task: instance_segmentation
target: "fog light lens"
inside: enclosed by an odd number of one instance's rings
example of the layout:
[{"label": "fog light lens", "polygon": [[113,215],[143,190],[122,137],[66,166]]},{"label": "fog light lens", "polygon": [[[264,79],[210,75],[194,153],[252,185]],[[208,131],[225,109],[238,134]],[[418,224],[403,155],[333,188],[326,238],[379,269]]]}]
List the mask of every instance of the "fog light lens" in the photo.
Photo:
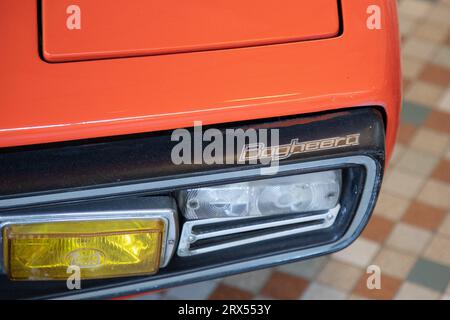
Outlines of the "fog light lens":
[{"label": "fog light lens", "polygon": [[71,275],[67,273],[68,266],[74,265],[80,267],[81,279],[101,278],[156,273],[159,268],[162,238],[165,231],[165,224],[163,220],[157,219],[143,219],[141,220],[115,220],[56,222],[15,225],[6,226],[3,231],[5,266],[10,278],[16,280],[41,280],[66,279]]},{"label": "fog light lens", "polygon": [[341,188],[341,170],[328,171],[266,179],[256,181],[185,190],[178,194],[184,216],[188,219],[202,219],[224,217],[236,217],[259,216],[327,210],[333,208],[338,204]]}]

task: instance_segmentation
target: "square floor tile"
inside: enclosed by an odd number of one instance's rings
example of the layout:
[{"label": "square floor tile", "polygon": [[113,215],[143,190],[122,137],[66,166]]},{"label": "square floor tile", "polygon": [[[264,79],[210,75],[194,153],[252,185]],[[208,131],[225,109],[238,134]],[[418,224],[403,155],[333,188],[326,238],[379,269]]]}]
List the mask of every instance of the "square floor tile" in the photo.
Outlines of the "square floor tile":
[{"label": "square floor tile", "polygon": [[417,129],[417,126],[413,124],[404,122],[401,122],[398,129],[397,140],[397,144],[399,143],[405,145],[409,145]]},{"label": "square floor tile", "polygon": [[450,113],[450,89],[447,89],[443,95],[441,97],[438,103],[438,109],[448,113]]},{"label": "square floor tile", "polygon": [[338,261],[331,259],[320,273],[317,278],[317,282],[336,288],[344,292],[348,292],[352,290],[358,280],[363,273],[365,269],[360,268]]},{"label": "square floor tile", "polygon": [[450,7],[448,3],[445,3],[449,0],[442,0],[435,2],[435,3],[427,13],[427,14],[422,17],[424,17],[426,22],[433,22],[441,24],[444,26],[450,27]]},{"label": "square floor tile", "polygon": [[348,300],[370,300],[369,298],[361,296],[357,294],[352,293],[348,298]]},{"label": "square floor tile", "polygon": [[405,279],[411,270],[415,263],[417,259],[416,255],[408,254],[403,252],[388,248],[383,248],[379,253],[374,260],[372,264],[380,267],[382,273],[400,279]]},{"label": "square floor tile", "polygon": [[[435,57],[434,56],[433,62],[441,65],[445,67],[450,68],[450,46],[446,46],[438,49],[438,50]],[[433,48],[428,50],[421,49],[423,50],[417,55],[422,56],[426,56],[429,51],[434,52],[435,48]]]},{"label": "square floor tile", "polygon": [[229,277],[223,279],[223,283],[233,287],[252,292],[253,294],[257,294],[261,290],[265,283],[269,278],[271,274],[271,269],[264,269],[262,270],[254,271],[236,275]]},{"label": "square floor tile", "polygon": [[396,167],[406,172],[408,171],[415,174],[423,176],[428,176],[433,171],[437,164],[439,160],[437,156],[428,154],[422,151],[412,149],[408,149],[398,161]]},{"label": "square floor tile", "polygon": [[385,191],[382,186],[382,190],[378,198],[374,211],[375,215],[379,215],[393,221],[399,221],[404,214],[409,206],[410,200],[399,196],[393,195]]},{"label": "square floor tile", "polygon": [[443,94],[444,94],[445,90],[443,86],[434,84],[429,82],[421,81],[416,81],[410,85],[408,89],[405,93],[405,98],[407,101],[416,103],[429,108],[435,108]]},{"label": "square floor tile", "polygon": [[442,159],[434,170],[432,174],[432,177],[442,182],[449,183],[450,183],[450,159]]},{"label": "square floor tile", "polygon": [[425,184],[418,196],[418,200],[429,205],[446,210],[450,209],[450,184],[439,181],[433,179],[429,179]]},{"label": "square floor tile", "polygon": [[303,278],[297,277],[284,273],[276,271],[277,272],[273,272],[271,278],[267,282],[261,292],[264,296],[272,297],[278,299],[297,299],[301,296],[308,286],[309,282]]},{"label": "square floor tile", "polygon": [[450,238],[450,213],[448,213],[444,220],[439,229],[439,233],[440,233]]},{"label": "square floor tile", "polygon": [[440,294],[439,292],[430,289],[419,285],[408,282],[404,282],[394,299],[399,300],[435,300],[439,298]]},{"label": "square floor tile", "polygon": [[418,78],[422,81],[431,83],[440,86],[445,87],[449,85],[450,83],[450,68],[442,67],[444,66],[437,65],[430,63],[432,64],[427,64],[423,69]]},{"label": "square floor tile", "polygon": [[421,0],[409,0],[407,1],[403,1],[399,4],[398,8],[398,12],[409,16],[413,18],[420,18],[424,16],[432,9],[432,5],[430,2]]},{"label": "square floor tile", "polygon": [[[404,154],[408,149],[407,146],[406,146],[399,141],[400,139],[398,138],[393,151],[389,164],[390,166],[394,166],[398,161]],[[399,134],[400,136],[400,131]]]},{"label": "square floor tile", "polygon": [[432,237],[432,233],[430,231],[423,229],[403,223],[398,223],[394,228],[386,242],[389,247],[413,254],[420,254],[426,247]]},{"label": "square floor tile", "polygon": [[322,269],[329,259],[327,255],[323,257],[319,257],[298,262],[287,264],[277,267],[276,269],[283,272],[306,279],[311,280],[315,278],[316,276]]},{"label": "square floor tile", "polygon": [[440,156],[444,154],[450,141],[449,137],[446,135],[444,135],[440,132],[430,129],[421,127],[423,128],[418,129],[416,133],[411,141],[410,146],[415,149],[423,151],[432,154]]},{"label": "square floor tile", "polygon": [[450,267],[450,239],[445,236],[441,235],[437,235],[432,239],[431,243],[427,247],[423,256],[431,260],[445,265]]},{"label": "square floor tile", "polygon": [[362,234],[363,237],[370,240],[382,243],[389,235],[393,228],[394,224],[392,221],[386,218],[375,215],[374,214],[369,221]]},{"label": "square floor tile", "polygon": [[434,110],[428,117],[425,123],[425,126],[438,132],[440,132],[446,135],[450,135],[450,113],[439,111]]},{"label": "square floor tile", "polygon": [[418,25],[414,32],[414,36],[428,40],[438,44],[442,44],[446,41],[447,35],[447,29],[445,25],[433,22],[425,22]]},{"label": "square floor tile", "polygon": [[252,299],[252,293],[247,291],[242,290],[237,288],[228,286],[222,283],[220,283],[215,289],[209,297],[210,300],[247,300]]},{"label": "square floor tile", "polygon": [[416,227],[427,229],[431,231],[434,231],[438,229],[442,223],[446,215],[445,210],[438,208],[416,201],[414,201],[408,209],[402,220],[408,224],[418,226]]},{"label": "square floor tile", "polygon": [[346,293],[331,287],[315,283],[312,283],[302,296],[301,299],[304,300],[342,300],[346,298]]},{"label": "square floor tile", "polygon": [[389,300],[393,298],[397,292],[400,287],[402,282],[401,280],[387,275],[382,273],[381,276],[381,289],[368,289],[367,282],[368,278],[372,274],[363,274],[359,280],[353,292],[355,294],[372,299],[381,300]]},{"label": "square floor tile", "polygon": [[358,267],[365,268],[368,266],[377,253],[380,247],[378,243],[360,237],[353,243],[347,248],[332,255],[336,260],[346,263],[351,264]]},{"label": "square floor tile", "polygon": [[450,267],[445,266],[426,259],[420,258],[417,262],[413,268],[408,276],[408,281],[427,287],[435,291],[444,292],[450,282]]},{"label": "square floor tile", "polygon": [[[419,126],[423,124],[431,111],[430,109],[425,106],[418,103],[413,103],[415,102],[404,100],[401,115],[401,121],[402,125],[407,124],[411,124],[417,126]],[[414,130],[408,130],[410,134]]]},{"label": "square floor tile", "polygon": [[402,47],[402,51],[405,56],[409,56],[427,61],[431,61],[431,60],[439,48],[438,49],[438,45],[431,41],[414,37],[409,37],[404,43]]},{"label": "square floor tile", "polygon": [[421,73],[425,67],[425,63],[422,59],[418,59],[418,58],[408,56],[404,56],[402,60],[402,71],[404,78],[413,80],[417,78]]},{"label": "square floor tile", "polygon": [[425,181],[424,177],[419,175],[396,168],[394,168],[388,176],[384,180],[383,185],[383,189],[393,195],[397,195],[409,199],[415,198],[421,189]]}]

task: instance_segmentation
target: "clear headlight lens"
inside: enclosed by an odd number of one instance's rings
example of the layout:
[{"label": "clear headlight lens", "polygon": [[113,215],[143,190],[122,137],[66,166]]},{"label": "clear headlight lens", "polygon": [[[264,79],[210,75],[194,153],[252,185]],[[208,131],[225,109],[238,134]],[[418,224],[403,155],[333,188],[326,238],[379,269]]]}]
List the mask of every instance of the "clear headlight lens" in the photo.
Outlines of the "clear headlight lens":
[{"label": "clear headlight lens", "polygon": [[341,169],[321,172],[273,178],[241,183],[185,190],[178,193],[182,213],[189,220],[199,219],[233,217],[262,216],[327,210],[336,206],[339,200],[341,188]]}]

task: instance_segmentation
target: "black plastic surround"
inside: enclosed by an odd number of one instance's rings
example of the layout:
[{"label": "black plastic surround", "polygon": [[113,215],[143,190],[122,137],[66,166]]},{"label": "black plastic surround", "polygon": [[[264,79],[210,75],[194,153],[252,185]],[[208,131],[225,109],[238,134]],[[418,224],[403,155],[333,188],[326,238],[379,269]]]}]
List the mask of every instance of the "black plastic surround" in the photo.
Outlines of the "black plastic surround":
[{"label": "black plastic surround", "polygon": [[[154,195],[172,195],[173,191],[184,186],[157,188],[157,181],[175,180],[185,177],[198,176],[196,187],[205,185],[201,178],[212,173],[224,173],[239,170],[262,167],[259,165],[174,165],[170,157],[172,148],[176,142],[171,141],[171,132],[156,133],[101,140],[5,149],[0,151],[0,215],[18,214],[22,212],[38,212],[49,209],[75,207],[88,201],[106,201],[110,198],[150,197]],[[209,268],[270,256],[276,253],[288,253],[297,250],[335,242],[345,233],[351,222],[359,203],[366,173],[361,165],[337,165],[324,168],[311,168],[297,173],[337,168],[343,168],[343,188],[340,201],[342,207],[336,223],[330,229],[313,231],[301,236],[290,236],[274,241],[267,241],[261,245],[248,245],[215,253],[183,258],[174,256],[169,265],[154,276],[117,279],[84,281],[81,292],[67,291],[65,282],[12,282],[0,275],[0,298],[35,298],[44,296],[51,297],[94,291],[105,288],[117,288],[116,293],[99,296],[105,297],[136,293],[126,288],[153,279],[164,279]],[[370,216],[380,187],[384,164],[384,130],[383,117],[377,109],[365,107],[336,112],[236,124],[217,127],[222,130],[229,128],[279,129],[279,144],[287,144],[293,139],[309,141],[360,133],[359,144],[342,148],[298,154],[280,162],[280,166],[289,164],[364,155],[373,159],[376,164],[376,180],[364,221],[347,245],[359,235]],[[69,200],[64,199],[64,193],[79,190],[93,190],[115,186],[128,186],[143,182],[156,182],[151,189],[124,192],[116,191],[92,198],[88,196]],[[58,197],[36,203],[27,204],[25,199],[35,196],[56,195]],[[238,149],[231,154],[225,153],[225,157],[237,157]],[[225,180],[217,180],[206,184],[223,184]],[[238,177],[225,182],[243,181]],[[232,270],[230,274],[248,270]],[[217,274],[208,278],[223,276],[226,274]],[[183,221],[180,215],[180,230]],[[273,265],[281,262],[273,260]],[[143,286],[142,290],[150,289]]]}]

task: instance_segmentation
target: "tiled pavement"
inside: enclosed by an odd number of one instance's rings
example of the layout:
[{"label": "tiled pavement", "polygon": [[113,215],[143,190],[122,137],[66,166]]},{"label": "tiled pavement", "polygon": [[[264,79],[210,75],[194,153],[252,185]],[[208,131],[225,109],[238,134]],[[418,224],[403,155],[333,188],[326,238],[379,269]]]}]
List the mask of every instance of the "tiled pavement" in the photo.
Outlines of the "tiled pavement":
[{"label": "tiled pavement", "polygon": [[[400,0],[399,10],[403,48],[404,98],[401,127],[395,152],[384,181],[380,198],[371,221],[361,237],[350,247],[333,255],[279,267],[173,289],[146,297],[152,299],[367,299],[450,299],[450,0]],[[369,290],[366,286],[366,267],[372,264],[378,265],[382,270],[381,290]]]}]

